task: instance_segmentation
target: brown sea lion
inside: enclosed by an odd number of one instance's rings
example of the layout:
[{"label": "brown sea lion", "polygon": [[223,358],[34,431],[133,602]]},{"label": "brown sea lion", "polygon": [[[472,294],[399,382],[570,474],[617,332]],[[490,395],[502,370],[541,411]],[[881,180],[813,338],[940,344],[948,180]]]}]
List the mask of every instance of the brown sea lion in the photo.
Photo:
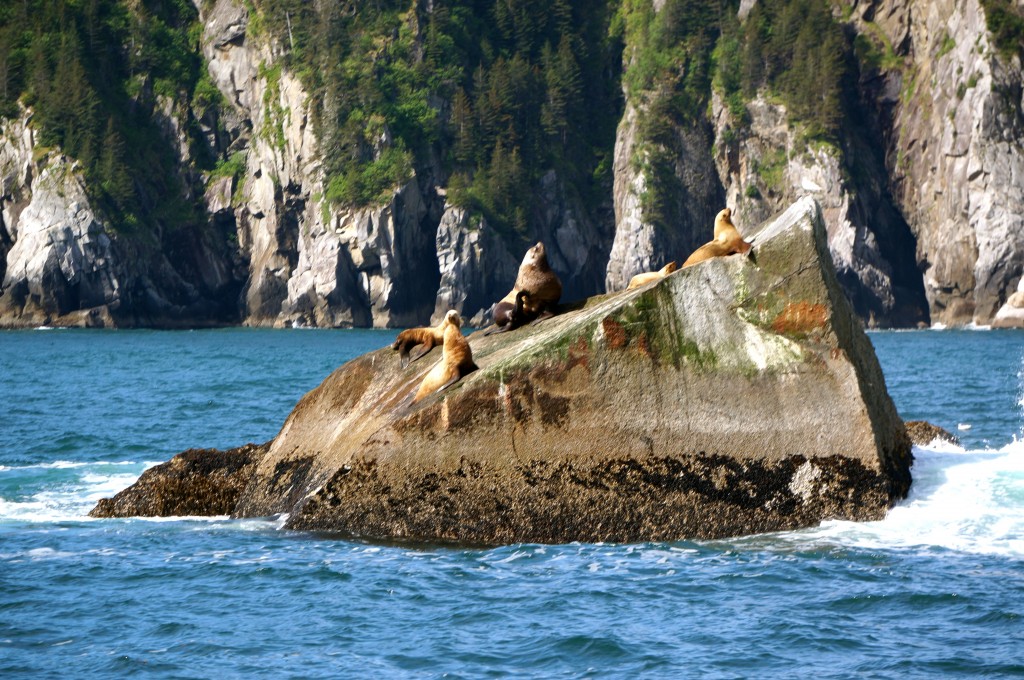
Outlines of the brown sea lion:
[{"label": "brown sea lion", "polygon": [[638,274],[632,277],[627,287],[627,291],[644,285],[653,281],[661,279],[676,271],[677,267],[675,261],[671,261],[660,270],[656,272],[650,272]]},{"label": "brown sea lion", "polygon": [[468,341],[461,333],[461,319],[457,312],[450,310],[445,317],[441,360],[425,375],[413,400],[414,403],[434,392],[445,389],[478,368],[473,360],[471,348]]},{"label": "brown sea lion", "polygon": [[714,240],[705,244],[692,253],[683,264],[683,268],[697,264],[713,257],[725,256],[736,253],[748,253],[752,244],[745,241],[731,221],[731,212],[730,208],[725,208],[716,215],[714,230]]},{"label": "brown sea lion", "polygon": [[[443,343],[444,331],[447,324],[447,318],[434,328],[426,327],[407,329],[400,332],[391,348],[399,352],[402,368],[406,368],[410,362],[423,357],[435,347]],[[417,346],[421,348],[410,360],[410,351]]]},{"label": "brown sea lion", "polygon": [[[511,330],[527,323],[552,316],[562,293],[562,284],[548,263],[543,243],[539,242],[527,251],[519,268],[514,288],[495,307],[494,320],[500,331]],[[515,309],[519,304],[519,312],[513,316],[508,310]],[[525,293],[526,297],[520,301],[518,293]],[[499,319],[499,310],[503,311]]]},{"label": "brown sea lion", "polygon": [[502,332],[516,328],[525,324],[528,320],[524,313],[524,306],[530,295],[525,291],[520,291],[515,294],[515,304],[508,302],[504,299],[496,304],[492,317],[494,324],[484,335],[489,335],[496,332]]}]

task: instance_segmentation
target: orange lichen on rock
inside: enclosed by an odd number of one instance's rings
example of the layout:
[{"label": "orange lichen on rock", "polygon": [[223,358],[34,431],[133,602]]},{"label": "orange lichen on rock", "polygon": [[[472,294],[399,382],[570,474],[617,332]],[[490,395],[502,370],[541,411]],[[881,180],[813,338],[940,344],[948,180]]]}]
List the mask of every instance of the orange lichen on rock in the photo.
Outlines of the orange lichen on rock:
[{"label": "orange lichen on rock", "polygon": [[607,341],[608,347],[612,349],[622,349],[628,344],[629,340],[627,334],[623,325],[614,319],[607,317],[602,320],[602,328]]},{"label": "orange lichen on rock", "polygon": [[772,324],[773,331],[781,334],[808,333],[822,329],[826,326],[828,312],[824,304],[812,304],[805,301],[787,304],[783,310],[775,319]]}]

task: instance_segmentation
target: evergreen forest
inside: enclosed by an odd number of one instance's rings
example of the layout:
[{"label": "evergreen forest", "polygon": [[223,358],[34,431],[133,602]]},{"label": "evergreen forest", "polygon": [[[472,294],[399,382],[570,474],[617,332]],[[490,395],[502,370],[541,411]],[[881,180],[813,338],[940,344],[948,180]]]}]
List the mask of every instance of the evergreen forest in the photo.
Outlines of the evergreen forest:
[{"label": "evergreen forest", "polygon": [[[737,120],[744,120],[745,104],[759,92],[783,102],[810,138],[833,142],[842,128],[855,80],[849,76],[879,53],[874,46],[855,45],[844,28],[845,3],[822,0],[759,0],[742,23],[737,19],[738,0],[665,0],[656,13],[650,0],[376,0],[340,3],[299,0],[241,0],[250,13],[247,39],[274,41],[283,57],[262,73],[271,84],[284,68],[298,76],[312,98],[329,202],[360,207],[386,201],[393,190],[414,175],[431,174],[436,185],[448,187],[448,201],[467,207],[513,238],[531,233],[534,188],[551,170],[588,206],[608,200],[615,131],[628,96],[641,113],[650,181],[644,205],[648,220],[672,228],[666,193],[672,191],[673,130],[706,118],[713,87],[719,91]],[[204,143],[196,125],[210,109],[227,105],[207,75],[200,48],[199,10],[187,0],[13,0],[0,4],[0,116],[17,116],[19,103],[31,108],[40,146],[57,148],[79,161],[95,199],[122,231],[160,224],[167,228],[203,220],[195,179],[202,172],[234,172],[240,160]],[[1007,0],[983,0],[1000,48],[1010,55],[1021,50],[1024,21],[1019,10]],[[169,106],[185,116],[189,171],[160,128],[158,111]],[[272,140],[281,130],[263,130]]]}]

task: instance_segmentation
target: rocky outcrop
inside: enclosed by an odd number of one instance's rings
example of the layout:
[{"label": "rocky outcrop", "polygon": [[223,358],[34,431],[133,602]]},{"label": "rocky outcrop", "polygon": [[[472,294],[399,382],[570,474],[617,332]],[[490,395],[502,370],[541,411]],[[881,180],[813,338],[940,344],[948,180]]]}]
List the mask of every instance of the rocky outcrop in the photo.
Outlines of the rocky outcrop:
[{"label": "rocky outcrop", "polygon": [[864,74],[862,86],[874,105],[888,145],[886,159],[898,206],[917,238],[917,257],[934,324],[959,325],[968,323],[987,324],[1015,290],[1024,265],[1024,189],[1019,179],[1024,168],[1021,86],[1022,74],[1018,57],[1000,56],[986,28],[986,13],[978,0],[902,1],[876,0],[855,3],[852,21],[856,29],[878,45],[880,35],[898,58],[892,66]]},{"label": "rocky outcrop", "polygon": [[288,526],[386,539],[440,540],[478,543],[670,540],[689,537],[716,537],[808,526],[827,518],[876,519],[908,492],[911,445],[888,394],[871,345],[838,286],[828,252],[821,210],[807,198],[753,235],[753,255],[713,259],[638,289],[589,299],[542,323],[503,334],[469,336],[478,369],[446,391],[411,404],[411,398],[438,351],[404,371],[389,347],[344,364],[298,403],[261,461],[234,510],[235,517],[289,513]]},{"label": "rocky outcrop", "polygon": [[997,312],[991,324],[993,328],[1024,328],[1024,277],[1018,284],[1017,289]]},{"label": "rocky outcrop", "polygon": [[135,484],[111,498],[100,500],[88,516],[99,518],[142,516],[210,516],[230,514],[236,506],[239,496],[252,478],[256,465],[266,453],[268,445],[247,444],[243,446],[225,451],[210,449],[191,449],[175,456],[170,461],[146,470]]},{"label": "rocky outcrop", "polygon": [[87,327],[212,325],[230,320],[236,291],[222,247],[211,234],[189,230],[140,240],[112,228],[108,219],[91,203],[83,171],[76,162],[55,151],[39,150],[30,124],[32,112],[25,110],[21,119],[5,122],[0,140],[0,170],[3,174],[0,195],[0,252],[4,261],[0,283],[0,328],[49,325]]},{"label": "rocky outcrop", "polygon": [[960,446],[960,439],[943,428],[926,421],[908,421],[905,423],[908,435],[914,445],[921,446],[928,446],[936,441],[948,443]]},{"label": "rocky outcrop", "polygon": [[0,199],[3,209],[0,221],[0,251],[4,261],[0,291],[0,327],[55,325],[102,326],[113,324],[110,313],[120,305],[123,275],[113,254],[111,237],[91,208],[80,171],[70,159],[58,154],[48,155],[37,162],[34,158],[35,145],[28,111],[22,119],[5,123],[0,134],[0,170],[3,174]]}]

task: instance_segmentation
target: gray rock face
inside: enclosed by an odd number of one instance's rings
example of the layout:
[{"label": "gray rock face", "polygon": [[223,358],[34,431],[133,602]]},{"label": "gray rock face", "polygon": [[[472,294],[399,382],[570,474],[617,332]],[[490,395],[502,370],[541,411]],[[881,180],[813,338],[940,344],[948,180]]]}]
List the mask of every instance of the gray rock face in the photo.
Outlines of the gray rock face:
[{"label": "gray rock face", "polygon": [[[746,106],[749,123],[740,126],[715,92],[712,107],[718,145],[715,160],[735,222],[742,232],[743,225],[758,223],[803,196],[813,196],[822,207],[828,231],[829,248],[840,282],[859,315],[871,326],[913,326],[928,320],[924,291],[914,276],[912,259],[913,237],[883,188],[861,177],[858,182],[846,166],[843,150],[833,145],[804,142],[801,128],[793,126],[784,106],[759,95]],[[860,164],[868,165],[871,152],[860,148]],[[856,148],[857,141],[849,138],[846,148]],[[876,170],[884,172],[880,161]]]},{"label": "gray rock face", "polygon": [[672,260],[680,264],[699,246],[712,238],[715,215],[725,206],[725,196],[716,174],[711,152],[713,137],[699,125],[693,129],[679,129],[675,130],[673,170],[676,184],[670,189],[673,195],[668,210],[675,220],[670,224],[655,224],[644,214],[643,197],[651,188],[646,166],[655,146],[662,152],[661,146],[639,136],[639,119],[643,114],[627,99],[626,109],[617,133],[614,156],[614,202],[616,227],[606,271],[605,286],[610,291],[624,289],[634,275],[659,269]]},{"label": "gray rock face", "polygon": [[484,326],[494,304],[508,293],[516,279],[519,261],[484,218],[475,223],[465,209],[450,207],[445,211],[437,230],[436,248],[441,278],[431,324],[436,326],[450,309],[458,311],[466,318],[467,326]]},{"label": "gray rock face", "polygon": [[101,326],[110,324],[110,310],[120,304],[121,285],[110,237],[90,207],[80,172],[70,160],[60,155],[52,155],[37,162],[33,160],[34,145],[27,115],[19,121],[8,121],[0,135],[0,169],[3,173],[2,211],[0,247],[5,264],[0,289],[0,326],[45,325],[49,324]]},{"label": "gray rock face", "polygon": [[380,208],[344,211],[333,215],[327,228],[315,221],[302,237],[298,264],[288,284],[288,294],[282,316],[294,325],[314,325],[396,327],[413,326],[424,322],[432,307],[439,277],[433,257],[423,257],[434,252],[435,231],[430,208],[424,201],[418,183],[414,179],[395,192],[389,204]]},{"label": "gray rock face", "polygon": [[1015,57],[1010,63],[998,57],[985,26],[985,12],[977,0],[916,1],[908,3],[881,1],[859,3],[858,26],[867,32],[870,17],[904,58],[901,69],[883,73],[878,89],[894,93],[881,103],[882,117],[889,120],[887,158],[900,207],[918,240],[917,256],[934,322],[951,325],[970,323],[987,324],[1015,290],[1024,264],[1024,185],[1018,180],[1023,170],[1022,135],[1021,66]]}]

